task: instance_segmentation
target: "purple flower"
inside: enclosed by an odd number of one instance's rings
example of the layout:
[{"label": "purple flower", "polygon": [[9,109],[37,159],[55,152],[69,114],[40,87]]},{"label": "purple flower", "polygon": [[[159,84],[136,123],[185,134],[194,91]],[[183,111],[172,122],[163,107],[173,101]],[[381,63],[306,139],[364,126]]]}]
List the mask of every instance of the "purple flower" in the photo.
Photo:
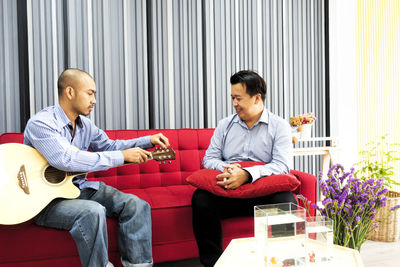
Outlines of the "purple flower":
[{"label": "purple flower", "polygon": [[297,198],[303,201],[306,201],[306,199],[303,195],[299,194],[298,193]]},{"label": "purple flower", "polygon": [[400,208],[400,205],[395,205],[397,206],[393,206],[391,209],[391,211],[393,211],[399,208]]},{"label": "purple flower", "polygon": [[384,189],[380,191],[379,191],[377,195],[379,196],[387,192],[389,190],[385,188],[386,189]]},{"label": "purple flower", "polygon": [[[373,221],[377,212],[381,207],[386,205],[387,198],[384,195],[387,190],[384,187],[382,179],[376,180],[373,177],[365,181],[355,177],[353,168],[347,173],[342,165],[336,164],[328,170],[327,177],[322,179],[323,174],[319,172],[319,182],[321,191],[324,196],[321,208],[305,199],[307,205],[317,209],[323,215],[328,217],[334,221],[335,229],[340,229],[334,235],[334,240],[335,244],[352,247],[354,243],[357,248],[365,241],[365,234],[373,225]],[[400,207],[400,205],[392,208],[394,210]],[[298,198],[301,199],[303,195]]]},{"label": "purple flower", "polygon": [[364,185],[368,186],[366,185],[372,185],[374,183],[375,179],[371,178],[367,180],[364,182]]}]

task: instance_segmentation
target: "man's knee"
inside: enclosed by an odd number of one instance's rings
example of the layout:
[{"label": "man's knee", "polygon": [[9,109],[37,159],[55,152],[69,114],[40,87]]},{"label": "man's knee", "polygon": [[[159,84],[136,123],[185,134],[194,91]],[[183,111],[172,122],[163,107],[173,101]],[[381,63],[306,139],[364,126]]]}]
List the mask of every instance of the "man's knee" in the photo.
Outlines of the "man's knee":
[{"label": "man's knee", "polygon": [[284,192],[279,192],[272,195],[272,199],[271,203],[290,203],[297,204],[297,202],[292,192],[288,191],[282,191]]},{"label": "man's knee", "polygon": [[214,196],[213,194],[207,191],[199,189],[197,189],[194,193],[192,197],[192,207],[193,209],[201,211],[202,210],[207,210],[211,207],[215,205],[213,205]]},{"label": "man's knee", "polygon": [[125,212],[126,212],[132,215],[134,215],[135,214],[143,216],[141,215],[147,216],[145,215],[150,215],[151,211],[151,208],[149,204],[145,201],[134,195],[128,195],[127,198],[125,206]]},{"label": "man's knee", "polygon": [[87,201],[87,203],[83,206],[79,215],[80,219],[82,220],[86,220],[89,222],[96,223],[96,224],[101,221],[105,221],[106,217],[106,210],[104,206],[94,201]]}]

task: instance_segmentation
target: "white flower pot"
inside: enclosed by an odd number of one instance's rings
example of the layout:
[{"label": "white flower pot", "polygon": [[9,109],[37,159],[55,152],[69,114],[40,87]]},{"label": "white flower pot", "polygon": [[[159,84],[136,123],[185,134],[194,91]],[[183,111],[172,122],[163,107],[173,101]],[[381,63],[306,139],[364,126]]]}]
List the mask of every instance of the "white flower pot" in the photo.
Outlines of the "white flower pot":
[{"label": "white flower pot", "polygon": [[300,133],[300,139],[307,139],[311,138],[312,130],[313,123],[309,124],[303,124],[302,127],[303,128],[301,132]]}]

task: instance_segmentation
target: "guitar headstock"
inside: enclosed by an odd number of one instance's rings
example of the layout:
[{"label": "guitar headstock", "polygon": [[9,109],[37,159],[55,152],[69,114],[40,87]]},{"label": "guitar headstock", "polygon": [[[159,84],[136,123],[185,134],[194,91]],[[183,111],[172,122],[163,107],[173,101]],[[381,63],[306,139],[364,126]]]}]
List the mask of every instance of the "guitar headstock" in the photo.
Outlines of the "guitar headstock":
[{"label": "guitar headstock", "polygon": [[171,147],[169,148],[164,149],[162,148],[156,148],[156,150],[151,153],[152,155],[152,159],[153,159],[160,162],[161,164],[161,161],[167,161],[170,163],[171,160],[175,160],[175,152]]}]

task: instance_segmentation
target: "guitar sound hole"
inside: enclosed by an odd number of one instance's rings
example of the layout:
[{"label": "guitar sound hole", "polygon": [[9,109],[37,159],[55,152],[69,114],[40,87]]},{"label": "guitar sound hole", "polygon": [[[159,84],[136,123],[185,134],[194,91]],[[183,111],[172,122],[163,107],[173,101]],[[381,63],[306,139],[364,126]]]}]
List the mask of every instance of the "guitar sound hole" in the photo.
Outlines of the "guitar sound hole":
[{"label": "guitar sound hole", "polygon": [[51,166],[47,166],[49,167],[45,170],[44,176],[45,174],[45,178],[49,183],[56,184],[57,184],[61,182],[65,179],[66,173],[67,172],[61,171]]}]

